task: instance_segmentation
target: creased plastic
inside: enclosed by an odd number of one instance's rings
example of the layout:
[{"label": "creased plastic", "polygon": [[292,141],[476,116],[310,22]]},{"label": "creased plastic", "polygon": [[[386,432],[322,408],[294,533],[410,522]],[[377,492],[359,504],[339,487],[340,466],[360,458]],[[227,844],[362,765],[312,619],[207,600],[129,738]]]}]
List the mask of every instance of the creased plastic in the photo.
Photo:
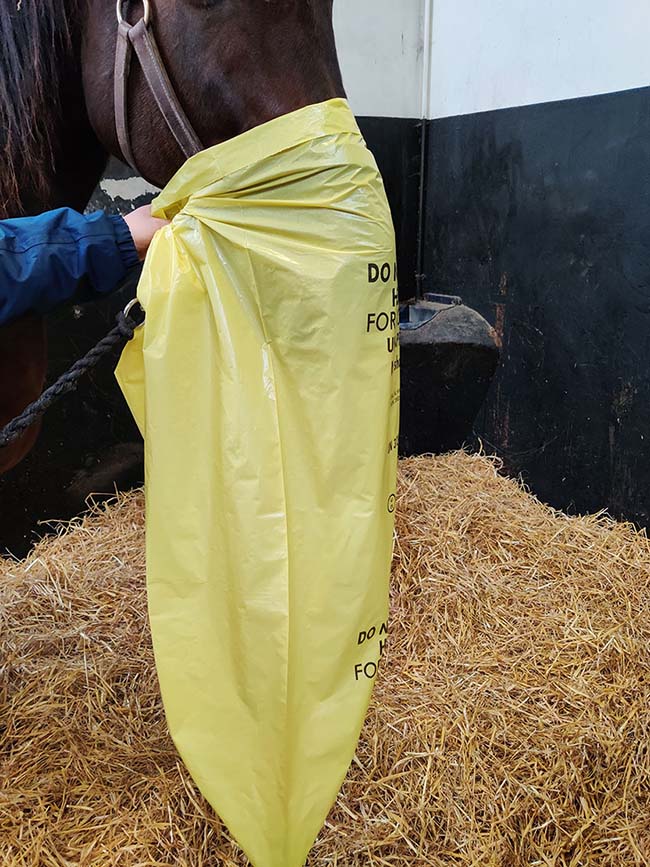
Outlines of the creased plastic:
[{"label": "creased plastic", "polygon": [[345,100],[332,100],[282,117],[190,158],[155,201],[153,213],[173,220],[152,243],[137,294],[147,317],[120,359],[117,377],[145,439],[148,602],[157,669],[170,733],[193,779],[256,867],[301,867],[351,763],[388,631],[388,587],[394,519],[399,389],[398,310],[393,226],[381,178]]}]

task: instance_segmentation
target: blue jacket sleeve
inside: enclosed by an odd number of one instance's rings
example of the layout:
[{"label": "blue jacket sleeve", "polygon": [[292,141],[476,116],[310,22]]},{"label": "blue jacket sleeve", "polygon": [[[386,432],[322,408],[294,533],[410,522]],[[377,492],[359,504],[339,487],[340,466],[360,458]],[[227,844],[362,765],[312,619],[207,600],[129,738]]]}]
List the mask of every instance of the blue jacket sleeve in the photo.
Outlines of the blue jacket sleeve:
[{"label": "blue jacket sleeve", "polygon": [[127,225],[121,217],[108,215],[101,210],[86,216],[66,207],[34,216],[0,221],[0,325],[31,310],[43,313],[73,297],[80,279],[88,277],[96,293],[105,294],[115,289],[130,267],[138,263],[138,256]]}]

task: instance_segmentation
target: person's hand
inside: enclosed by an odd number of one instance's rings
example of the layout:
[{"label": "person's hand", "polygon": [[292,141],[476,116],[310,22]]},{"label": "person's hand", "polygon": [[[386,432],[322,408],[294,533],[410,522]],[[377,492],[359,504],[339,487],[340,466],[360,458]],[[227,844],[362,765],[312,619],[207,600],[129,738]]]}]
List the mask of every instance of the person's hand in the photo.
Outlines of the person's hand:
[{"label": "person's hand", "polygon": [[169,221],[151,217],[151,205],[145,205],[136,209],[123,217],[131,233],[139,257],[141,261],[145,258],[147,251],[155,233],[160,229],[167,225]]}]

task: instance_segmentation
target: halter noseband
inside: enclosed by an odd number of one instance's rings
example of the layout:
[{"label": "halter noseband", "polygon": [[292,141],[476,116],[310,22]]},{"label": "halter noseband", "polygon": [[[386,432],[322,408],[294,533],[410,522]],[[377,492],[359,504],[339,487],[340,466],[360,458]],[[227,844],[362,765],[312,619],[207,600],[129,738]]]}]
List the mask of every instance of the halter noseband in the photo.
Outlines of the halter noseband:
[{"label": "halter noseband", "polygon": [[129,0],[116,0],[116,12],[118,25],[114,79],[114,107],[117,136],[123,157],[137,171],[137,167],[131,146],[128,121],[128,83],[132,53],[135,51],[150,90],[162,116],[184,155],[187,159],[202,150],[202,145],[184,111],[171,83],[160,54],[151,25],[152,0],[142,0],[144,9],[142,18],[134,25],[130,24],[124,14],[124,7],[128,10]]}]

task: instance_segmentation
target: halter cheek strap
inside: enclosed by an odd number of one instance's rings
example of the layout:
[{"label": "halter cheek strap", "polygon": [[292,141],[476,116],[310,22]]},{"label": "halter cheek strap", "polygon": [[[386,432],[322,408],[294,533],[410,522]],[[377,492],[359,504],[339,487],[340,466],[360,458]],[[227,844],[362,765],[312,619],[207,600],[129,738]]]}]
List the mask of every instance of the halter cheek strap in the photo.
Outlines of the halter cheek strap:
[{"label": "halter cheek strap", "polygon": [[137,171],[137,167],[131,145],[128,120],[128,82],[133,50],[137,57],[151,92],[162,116],[184,155],[186,159],[202,150],[202,145],[183,109],[167,73],[151,28],[151,0],[143,0],[144,15],[135,25],[131,25],[122,14],[125,3],[128,9],[128,0],[117,0],[116,7],[118,26],[114,78],[114,110],[118,142],[124,159]]}]

